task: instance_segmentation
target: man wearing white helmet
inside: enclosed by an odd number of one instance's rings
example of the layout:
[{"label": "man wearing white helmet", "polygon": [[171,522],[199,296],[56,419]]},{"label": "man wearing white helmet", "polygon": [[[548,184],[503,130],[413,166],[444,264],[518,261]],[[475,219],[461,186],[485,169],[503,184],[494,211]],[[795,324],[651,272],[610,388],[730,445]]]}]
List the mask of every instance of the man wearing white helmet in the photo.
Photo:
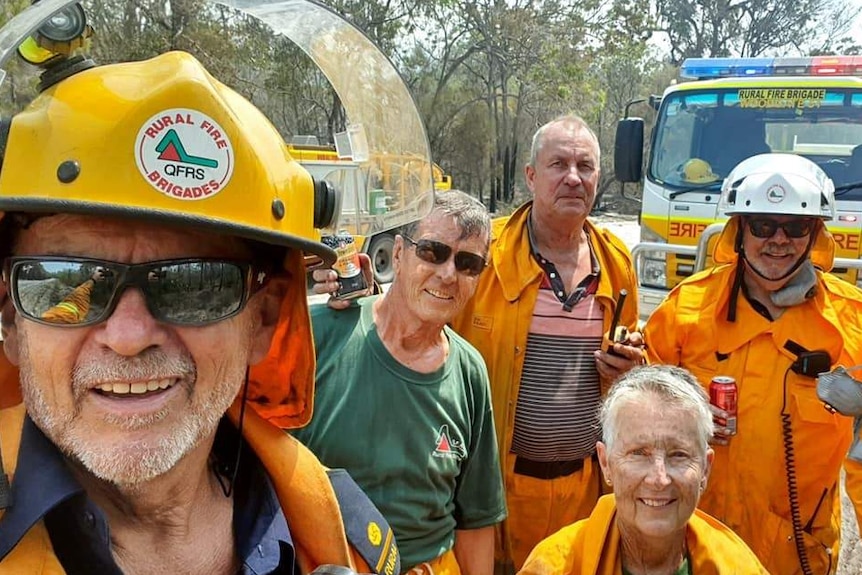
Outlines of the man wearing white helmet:
[{"label": "man wearing white helmet", "polygon": [[[860,516],[862,493],[856,486],[862,473],[862,464],[846,455],[853,439],[853,405],[833,404],[838,411],[825,409],[818,397],[817,375],[835,366],[862,364],[862,291],[826,272],[832,267],[835,244],[824,224],[835,216],[834,185],[824,172],[809,160],[792,154],[761,154],[741,162],[723,183],[720,207],[729,218],[714,251],[715,267],[690,277],[675,288],[647,322],[645,334],[650,362],[679,365],[692,371],[706,388],[715,376],[734,377],[738,391],[738,415],[735,435],[728,426],[718,426],[712,477],[699,506],[734,529],[755,552],[770,572],[785,575],[836,572],[838,553],[839,472],[843,463],[848,473],[848,491]],[[727,413],[714,409],[716,417],[727,417]]]}]

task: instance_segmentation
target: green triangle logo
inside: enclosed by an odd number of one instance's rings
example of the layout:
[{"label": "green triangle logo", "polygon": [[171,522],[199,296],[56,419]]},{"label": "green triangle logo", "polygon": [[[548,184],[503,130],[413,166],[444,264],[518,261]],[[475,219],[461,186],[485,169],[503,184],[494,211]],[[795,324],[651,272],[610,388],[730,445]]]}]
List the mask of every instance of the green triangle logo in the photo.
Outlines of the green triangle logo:
[{"label": "green triangle logo", "polygon": [[155,149],[159,154],[158,158],[162,160],[183,163],[210,168],[218,168],[218,160],[190,155],[186,151],[179,136],[174,129],[170,129],[158,144]]}]

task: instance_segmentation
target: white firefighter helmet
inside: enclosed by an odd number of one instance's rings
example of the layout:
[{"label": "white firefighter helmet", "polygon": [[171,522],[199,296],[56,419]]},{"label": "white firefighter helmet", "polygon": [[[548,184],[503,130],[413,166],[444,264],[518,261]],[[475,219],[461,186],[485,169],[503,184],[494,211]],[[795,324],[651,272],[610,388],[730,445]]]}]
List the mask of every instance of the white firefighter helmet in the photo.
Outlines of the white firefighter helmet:
[{"label": "white firefighter helmet", "polygon": [[834,184],[824,171],[813,162],[801,156],[793,154],[770,153],[753,156],[739,163],[724,180],[719,205],[719,213],[728,216],[754,214],[768,214],[816,217],[829,221],[835,218]]}]

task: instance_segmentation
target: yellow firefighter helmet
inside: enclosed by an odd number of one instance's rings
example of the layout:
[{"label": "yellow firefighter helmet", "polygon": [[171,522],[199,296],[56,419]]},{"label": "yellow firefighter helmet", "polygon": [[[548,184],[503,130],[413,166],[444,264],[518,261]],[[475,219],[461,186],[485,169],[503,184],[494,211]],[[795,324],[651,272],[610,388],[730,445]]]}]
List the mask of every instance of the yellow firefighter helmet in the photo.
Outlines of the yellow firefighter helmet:
[{"label": "yellow firefighter helmet", "polygon": [[62,212],[124,216],[185,225],[309,251],[330,262],[335,258],[332,250],[318,242],[316,228],[326,216],[321,211],[321,194],[327,191],[320,188],[316,199],[313,179],[285,150],[283,139],[263,114],[243,97],[213,78],[193,56],[183,52],[170,52],[149,60],[94,67],[74,74],[49,87],[22,112],[13,117],[6,138],[0,178],[0,211]]},{"label": "yellow firefighter helmet", "polygon": [[713,173],[709,163],[699,158],[693,158],[688,160],[682,165],[681,172],[682,179],[688,183],[703,184],[713,182],[718,180],[720,177]]},{"label": "yellow firefighter helmet", "polygon": [[[340,208],[339,194],[324,180],[315,183],[308,170],[292,159],[280,134],[261,112],[239,94],[212,77],[192,55],[175,51],[144,61],[94,67],[83,55],[73,53],[90,32],[75,0],[40,0],[12,18],[0,30],[0,83],[4,76],[4,65],[14,52],[45,69],[41,77],[42,93],[22,112],[0,123],[0,218],[11,212],[96,214],[192,227],[291,248],[282,264],[293,279],[282,299],[281,313],[268,357],[251,370],[248,398],[257,411],[279,427],[292,428],[307,424],[313,409],[315,358],[311,340],[302,252],[316,254],[329,266],[335,259],[334,250],[319,242],[319,230],[337,225]],[[419,112],[407,88],[388,58],[348,21],[313,0],[296,0],[276,6],[269,0],[251,0],[241,10],[298,46],[332,83],[348,119],[345,132],[332,135],[352,164],[366,166],[376,154],[386,153],[403,179],[421,182],[389,207],[384,225],[395,228],[429,212],[433,201],[430,152]],[[351,212],[360,233],[381,225],[379,218],[361,218],[364,198],[356,197]],[[84,27],[63,37],[55,28],[76,22]]]}]

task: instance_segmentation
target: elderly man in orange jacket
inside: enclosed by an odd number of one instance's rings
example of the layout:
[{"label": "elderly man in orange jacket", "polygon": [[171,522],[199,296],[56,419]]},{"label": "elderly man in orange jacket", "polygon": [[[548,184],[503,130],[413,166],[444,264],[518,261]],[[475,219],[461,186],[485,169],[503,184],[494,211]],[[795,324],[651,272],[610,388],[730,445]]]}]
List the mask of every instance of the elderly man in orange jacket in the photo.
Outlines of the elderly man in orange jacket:
[{"label": "elderly man in orange jacket", "polygon": [[[603,489],[594,449],[599,432],[596,413],[603,392],[619,374],[643,361],[638,332],[612,347],[616,355],[608,353],[608,333],[614,313],[619,312],[620,322],[634,333],[637,321],[636,282],[628,249],[616,236],[591,224],[587,218],[594,204],[600,172],[600,151],[596,136],[580,117],[566,115],[541,127],[534,136],[530,161],[525,170],[526,182],[534,198],[509,217],[496,221],[488,271],[484,273],[473,297],[452,326],[481,352],[488,366],[509,516],[498,530],[497,564],[501,572],[519,568],[537,542],[566,525],[589,515]],[[624,305],[619,300],[620,290],[628,290]]]}]

